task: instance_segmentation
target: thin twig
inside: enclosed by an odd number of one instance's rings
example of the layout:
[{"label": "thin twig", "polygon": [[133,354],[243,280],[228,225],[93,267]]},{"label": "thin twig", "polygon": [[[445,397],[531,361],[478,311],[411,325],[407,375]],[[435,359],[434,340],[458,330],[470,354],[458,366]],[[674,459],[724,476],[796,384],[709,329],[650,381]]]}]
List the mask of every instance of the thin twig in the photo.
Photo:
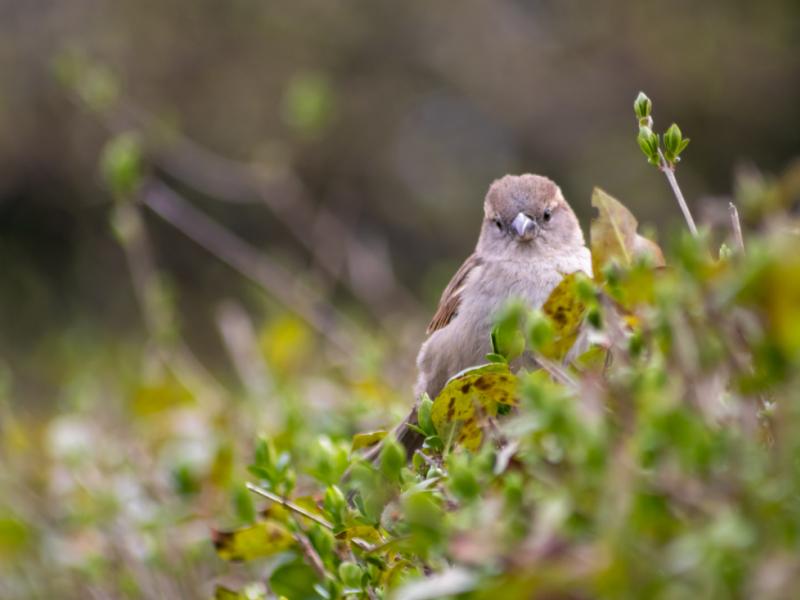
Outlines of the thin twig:
[{"label": "thin twig", "polygon": [[731,222],[735,240],[738,248],[743,255],[745,250],[741,225],[737,208],[733,202],[729,202],[729,207]]},{"label": "thin twig", "polygon": [[660,160],[660,170],[664,173],[677,200],[690,231],[694,237],[698,237],[698,231],[685,199],[675,177],[674,170],[672,166],[667,162],[660,148],[658,152]]},{"label": "thin twig", "polygon": [[[327,573],[323,561],[306,534],[301,529],[295,533],[295,538],[302,548],[312,567],[320,578],[325,581]],[[298,528],[300,527],[298,522]]]},{"label": "thin twig", "polygon": [[354,346],[352,340],[335,324],[347,324],[350,331],[358,331],[359,327],[343,313],[330,305],[325,306],[326,311],[336,317],[332,320],[322,316],[312,300],[316,299],[321,302],[316,293],[279,265],[203,213],[166,185],[151,180],[143,189],[141,196],[143,203],[161,217],[218,258],[261,287],[319,332],[331,340],[340,350],[350,353]]},{"label": "thin twig", "polygon": [[[146,140],[148,156],[159,169],[213,199],[230,203],[241,204],[261,203],[269,209],[294,238],[312,254],[314,260],[333,281],[343,281],[355,297],[380,321],[385,317],[385,308],[375,302],[374,294],[370,294],[342,278],[342,263],[348,256],[340,250],[345,239],[352,251],[375,272],[387,291],[381,298],[390,298],[409,310],[419,309],[419,303],[410,291],[399,283],[388,260],[356,236],[339,216],[322,206],[316,207],[306,186],[293,172],[287,169],[274,169],[269,174],[253,166],[218,155],[190,139],[173,132],[166,142],[153,136]],[[134,128],[145,133],[160,130],[158,119],[139,107],[126,103],[120,103],[119,107],[103,121],[106,128],[117,133]],[[313,223],[325,223],[324,235],[309,235],[309,229]]]},{"label": "thin twig", "polygon": [[259,353],[257,336],[254,325],[246,311],[238,302],[229,299],[222,302],[216,312],[216,320],[218,328],[231,360],[232,364],[245,388],[251,396],[263,399],[269,397],[269,391],[272,386],[271,378]]},{"label": "thin twig", "polygon": [[576,391],[579,387],[578,382],[558,364],[544,357],[537,353],[534,357],[537,363],[557,381]]},{"label": "thin twig", "polygon": [[[264,489],[248,481],[245,486],[248,490],[307,518],[332,531],[334,530],[333,525],[323,518],[310,512],[272,492]],[[377,548],[362,539],[353,537],[349,541],[362,550],[368,552],[372,552]]]},{"label": "thin twig", "polygon": [[245,486],[248,490],[305,517],[332,531],[334,529],[333,525],[323,518],[308,511],[290,501],[285,499],[280,496],[262,488],[248,481]]},{"label": "thin twig", "polygon": [[153,256],[150,242],[140,208],[131,203],[123,203],[115,208],[113,219],[128,266],[135,297],[144,322],[145,328],[161,362],[169,366],[185,386],[199,394],[212,389],[217,398],[223,398],[226,394],[224,388],[196,357],[181,337],[176,339],[169,335],[175,318],[170,305],[161,300],[164,294]]}]

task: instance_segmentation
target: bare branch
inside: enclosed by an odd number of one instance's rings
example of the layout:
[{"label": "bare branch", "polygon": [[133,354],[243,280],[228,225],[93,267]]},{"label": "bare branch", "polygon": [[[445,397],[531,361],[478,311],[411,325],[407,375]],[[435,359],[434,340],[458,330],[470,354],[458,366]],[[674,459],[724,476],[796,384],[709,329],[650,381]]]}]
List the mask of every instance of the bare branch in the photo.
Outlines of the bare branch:
[{"label": "bare branch", "polygon": [[[418,309],[418,301],[395,277],[388,257],[377,254],[354,234],[336,214],[321,206],[315,206],[304,183],[287,169],[262,170],[218,155],[187,138],[172,133],[163,141],[146,140],[148,154],[156,166],[166,173],[214,199],[238,204],[263,203],[300,244],[310,251],[315,261],[333,281],[340,281],[342,272],[341,259],[349,257],[337,250],[345,240],[348,244],[348,253],[357,254],[361,262],[368,263],[371,270],[377,273],[388,291],[383,298],[392,298],[407,309]],[[146,132],[157,130],[157,119],[140,109],[124,104],[106,123],[115,132],[133,127]],[[344,280],[354,296],[381,321],[386,311],[375,302],[374,296]],[[325,235],[308,235],[313,223],[325,223]]]},{"label": "bare branch", "polygon": [[573,390],[577,390],[579,387],[578,383],[568,372],[555,362],[548,359],[537,353],[534,356],[537,363],[557,381]]},{"label": "bare branch", "polygon": [[312,567],[319,577],[324,581],[326,578],[326,570],[323,561],[306,534],[302,531],[297,531],[295,534],[295,539],[298,542]]},{"label": "bare branch", "polygon": [[729,207],[731,222],[735,240],[739,251],[743,254],[745,249],[741,225],[737,208],[733,202],[729,202]]},{"label": "bare branch", "polygon": [[203,394],[205,390],[212,390],[218,399],[226,394],[222,385],[210,374],[182,340],[171,335],[171,328],[175,320],[168,303],[164,302],[164,293],[157,272],[145,226],[139,208],[127,202],[116,207],[113,214],[113,224],[124,252],[131,276],[132,286],[150,339],[154,345],[159,359],[170,367],[186,386],[199,394]]},{"label": "bare branch", "polygon": [[693,218],[680,188],[675,177],[674,170],[667,162],[660,148],[658,152],[660,160],[660,170],[664,173],[675,196],[691,233],[694,237],[698,237],[698,231]]},{"label": "bare branch", "polygon": [[143,188],[141,195],[142,202],[157,214],[215,256],[264,289],[287,308],[302,318],[317,331],[325,336],[341,350],[348,353],[353,350],[353,342],[340,326],[346,324],[350,331],[358,331],[358,327],[351,319],[331,305],[325,303],[325,309],[334,319],[322,315],[318,305],[324,303],[316,292],[282,267],[197,209],[177,193],[160,182],[150,181]]},{"label": "bare branch", "polygon": [[262,488],[248,481],[245,486],[248,490],[288,509],[313,521],[329,530],[333,530],[333,525],[323,518],[308,511],[290,501],[285,499],[280,496]]}]

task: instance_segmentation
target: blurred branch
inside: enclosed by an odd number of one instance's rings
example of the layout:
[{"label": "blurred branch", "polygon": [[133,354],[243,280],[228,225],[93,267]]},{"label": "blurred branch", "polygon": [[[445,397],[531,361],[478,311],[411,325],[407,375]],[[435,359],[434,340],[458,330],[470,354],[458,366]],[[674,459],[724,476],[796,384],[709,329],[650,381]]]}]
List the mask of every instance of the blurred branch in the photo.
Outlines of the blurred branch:
[{"label": "blurred branch", "polygon": [[182,340],[171,331],[175,320],[155,266],[140,209],[131,203],[124,203],[116,207],[113,216],[113,224],[126,257],[131,276],[133,288],[149,335],[156,348],[162,362],[171,366],[185,385],[199,394],[208,389],[213,390],[217,397],[226,396],[226,391],[204,367]]},{"label": "blurred branch", "polygon": [[[197,209],[177,193],[162,183],[150,179],[142,188],[141,201],[162,218],[212,254],[261,287],[287,308],[305,320],[311,326],[330,340],[340,350],[349,354],[354,349],[353,340],[340,327],[347,324],[349,331],[359,331],[357,324],[333,306],[323,301],[314,289],[298,280],[298,278]],[[320,305],[324,306],[328,316],[321,314]]]},{"label": "blurred branch", "polygon": [[735,240],[738,248],[741,253],[744,253],[744,243],[740,220],[737,208],[733,202],[729,202],[729,207],[731,222]]},{"label": "blurred branch", "polygon": [[232,300],[225,300],[219,307],[216,313],[217,325],[233,365],[240,379],[249,393],[254,397],[263,398],[269,398],[268,391],[271,387],[270,377],[259,355],[258,342],[255,329],[245,309],[238,303]]},{"label": "blurred branch", "polygon": [[674,171],[674,167],[668,164],[660,149],[658,153],[662,161],[659,167],[666,177],[682,212],[691,233],[694,237],[698,237],[698,231],[696,225],[680,188],[677,182]]},{"label": "blurred branch", "polygon": [[[418,309],[418,302],[410,292],[397,281],[387,255],[378,252],[358,238],[335,213],[322,206],[315,206],[305,184],[288,169],[267,171],[217,155],[189,139],[171,131],[160,140],[148,139],[147,144],[150,157],[154,164],[165,173],[214,199],[239,204],[259,202],[268,207],[298,242],[310,252],[314,260],[333,281],[341,281],[342,261],[354,255],[359,263],[367,265],[370,271],[378,274],[384,290],[381,299],[391,299],[406,310]],[[140,109],[125,104],[107,122],[116,133],[132,127],[145,132],[159,131],[157,119]],[[375,294],[364,293],[363,288],[348,281],[344,281],[349,290],[379,321],[385,316],[385,307],[376,301]],[[325,228],[316,227],[312,236],[312,225],[323,223]],[[349,251],[345,254],[339,250],[344,243]]]},{"label": "blurred branch", "polygon": [[284,498],[260,487],[250,482],[246,482],[246,488],[250,491],[267,499],[302,516],[311,520],[332,532],[334,528],[333,525],[322,517],[312,513]]}]

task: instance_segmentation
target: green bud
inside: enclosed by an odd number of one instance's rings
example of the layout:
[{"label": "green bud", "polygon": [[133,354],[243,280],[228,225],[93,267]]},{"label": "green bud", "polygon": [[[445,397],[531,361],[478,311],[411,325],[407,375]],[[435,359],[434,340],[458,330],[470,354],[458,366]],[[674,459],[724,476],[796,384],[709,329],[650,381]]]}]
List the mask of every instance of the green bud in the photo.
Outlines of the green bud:
[{"label": "green bud", "polygon": [[641,120],[649,117],[652,110],[652,102],[641,90],[634,101],[634,110],[637,118]]},{"label": "green bud", "polygon": [[677,156],[678,149],[682,140],[681,132],[677,125],[673,123],[663,135],[663,139],[665,150],[665,158],[670,162],[674,162]]},{"label": "green bud", "polygon": [[427,436],[434,435],[437,433],[432,421],[432,412],[433,402],[427,394],[423,394],[418,410],[417,416],[418,423],[420,428]]},{"label": "green bud", "polygon": [[688,144],[690,139],[683,139],[682,134],[678,126],[673,123],[665,133],[663,138],[665,149],[665,157],[668,162],[673,163],[680,161],[679,155]]},{"label": "green bud", "polygon": [[120,196],[125,196],[135,191],[141,181],[143,168],[142,148],[138,136],[132,132],[127,132],[112,138],[104,147],[100,160],[100,168],[105,182],[112,191]]},{"label": "green bud", "polygon": [[476,467],[463,455],[458,456],[451,455],[449,467],[449,486],[452,492],[461,500],[468,501],[477,497],[480,493],[481,487],[476,476]]},{"label": "green bud", "polygon": [[639,133],[637,137],[637,141],[642,151],[648,159],[648,161],[652,164],[658,165],[659,161],[658,151],[659,149],[659,140],[657,135],[648,127],[640,127]]},{"label": "green bud", "polygon": [[344,561],[339,566],[338,572],[341,580],[344,585],[350,588],[357,588],[361,586],[361,583],[363,572],[360,566],[354,562]]},{"label": "green bud", "polygon": [[324,508],[333,516],[335,521],[339,522],[340,521],[346,507],[346,500],[344,495],[337,485],[332,485],[327,488],[324,498]]}]

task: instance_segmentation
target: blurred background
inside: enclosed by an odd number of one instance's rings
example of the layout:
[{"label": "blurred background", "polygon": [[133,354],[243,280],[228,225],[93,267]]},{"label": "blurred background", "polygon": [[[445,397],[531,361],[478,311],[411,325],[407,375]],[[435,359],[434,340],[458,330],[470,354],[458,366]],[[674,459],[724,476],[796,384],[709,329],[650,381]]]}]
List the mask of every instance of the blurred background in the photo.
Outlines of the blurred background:
[{"label": "blurred background", "polygon": [[[557,180],[588,232],[591,188],[598,185],[627,204],[645,226],[663,239],[682,222],[663,176],[647,164],[636,144],[632,102],[640,88],[653,99],[656,130],[677,121],[691,142],[677,175],[700,221],[720,199],[734,194],[736,168],[779,176],[800,152],[800,4],[793,0],[700,3],[463,1],[458,3],[208,0],[0,1],[0,385],[4,473],[0,477],[0,556],[23,558],[0,587],[3,597],[29,597],[90,586],[96,597],[201,595],[223,569],[210,552],[208,530],[217,520],[247,518],[241,484],[255,433],[264,430],[296,448],[321,431],[342,435],[390,424],[410,402],[414,356],[442,288],[476,241],[484,193],[492,180],[506,173],[535,172]],[[110,581],[109,571],[124,574],[123,583]]]}]

